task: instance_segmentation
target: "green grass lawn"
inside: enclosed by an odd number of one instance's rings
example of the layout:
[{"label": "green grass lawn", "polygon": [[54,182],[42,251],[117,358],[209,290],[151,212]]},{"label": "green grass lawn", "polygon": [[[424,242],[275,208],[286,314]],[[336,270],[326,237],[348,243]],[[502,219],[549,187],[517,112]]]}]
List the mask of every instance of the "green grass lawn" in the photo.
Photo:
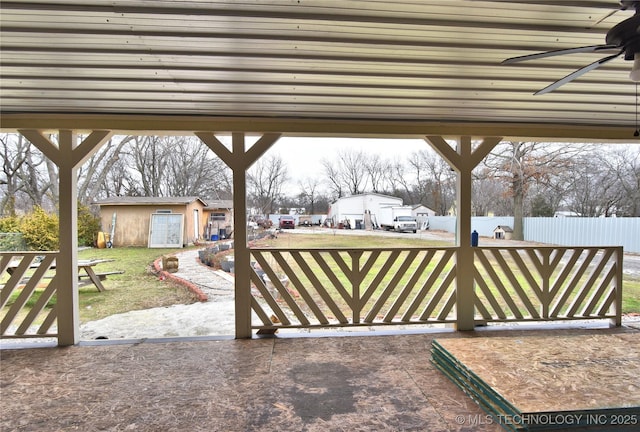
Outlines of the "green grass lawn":
[{"label": "green grass lawn", "polygon": [[79,251],[78,259],[112,259],[116,261],[99,264],[96,269],[97,272],[112,271],[124,271],[123,274],[108,276],[107,280],[103,281],[106,291],[100,292],[91,284],[80,289],[80,316],[81,322],[96,320],[111,315],[136,310],[180,304],[187,304],[195,302],[196,298],[185,288],[167,280],[161,281],[152,272],[152,264],[154,260],[165,255],[185,250],[137,248],[133,248],[89,249]]},{"label": "green grass lawn", "polygon": [[640,279],[633,279],[629,277],[625,276],[623,279],[623,302],[622,309],[623,313],[627,314],[631,313],[636,314],[640,313]]},{"label": "green grass lawn", "polygon": [[[175,284],[168,280],[160,281],[152,271],[152,264],[154,260],[167,254],[183,251],[185,249],[112,248],[114,249],[87,249],[79,251],[78,256],[79,260],[98,259],[111,259],[115,261],[98,264],[94,269],[97,273],[111,271],[124,271],[123,274],[110,275],[102,282],[105,287],[105,292],[98,292],[94,285],[89,285],[79,288],[79,313],[81,322],[85,322],[100,319],[108,316],[133,310],[137,310],[181,304],[188,304],[197,301],[193,294],[181,285]],[[16,320],[21,321],[28,311],[35,303],[43,289],[38,288],[26,303],[27,308],[23,308]],[[3,311],[4,312],[11,306],[20,293],[17,289],[10,297],[8,302]],[[52,307],[56,302],[55,295],[48,303],[47,308]],[[41,313],[35,323],[41,323],[45,314]],[[7,279],[7,274],[1,276]]]}]

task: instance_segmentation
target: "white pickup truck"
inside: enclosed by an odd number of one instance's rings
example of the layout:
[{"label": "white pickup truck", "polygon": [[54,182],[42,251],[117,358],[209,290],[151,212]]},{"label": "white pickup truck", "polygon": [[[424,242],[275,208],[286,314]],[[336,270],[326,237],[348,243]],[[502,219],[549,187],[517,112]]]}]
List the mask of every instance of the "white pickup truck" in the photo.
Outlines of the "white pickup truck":
[{"label": "white pickup truck", "polygon": [[418,226],[416,219],[411,214],[412,209],[408,206],[390,206],[388,207],[381,207],[379,212],[376,216],[377,222],[382,230],[383,229],[388,231],[393,230],[397,232],[411,232],[416,233]]}]

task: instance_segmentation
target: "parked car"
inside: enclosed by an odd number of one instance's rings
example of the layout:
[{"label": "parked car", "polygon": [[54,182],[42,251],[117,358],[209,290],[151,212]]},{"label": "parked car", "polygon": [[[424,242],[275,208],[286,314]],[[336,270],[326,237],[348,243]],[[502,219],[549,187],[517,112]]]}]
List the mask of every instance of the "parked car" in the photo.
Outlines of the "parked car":
[{"label": "parked car", "polygon": [[273,223],[270,219],[266,218],[260,218],[256,220],[256,222],[260,228],[261,227],[267,229],[272,227]]},{"label": "parked car", "polygon": [[295,227],[295,218],[292,216],[281,216],[279,219],[279,228],[282,229],[294,229]]},{"label": "parked car", "polygon": [[300,217],[299,215],[298,224],[300,226],[307,226],[307,227],[312,225],[312,219],[310,215],[301,215]]}]

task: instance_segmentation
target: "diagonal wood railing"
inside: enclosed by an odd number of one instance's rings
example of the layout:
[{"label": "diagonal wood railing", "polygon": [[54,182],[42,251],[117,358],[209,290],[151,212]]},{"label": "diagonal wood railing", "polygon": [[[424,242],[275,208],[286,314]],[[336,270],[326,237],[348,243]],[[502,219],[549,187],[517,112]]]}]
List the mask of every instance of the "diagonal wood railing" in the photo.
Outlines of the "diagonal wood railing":
[{"label": "diagonal wood railing", "polygon": [[[252,286],[250,301],[255,314],[252,329],[304,328],[457,323],[457,273],[461,267],[456,264],[458,247],[440,248],[388,248],[292,249],[250,248],[252,260],[250,275]],[[474,275],[475,295],[461,300],[474,302],[476,322],[498,322],[609,319],[616,325],[621,325],[623,251],[621,247],[519,247],[474,247],[474,263],[465,265]],[[0,338],[21,337],[56,337],[57,310],[55,304],[57,286],[54,265],[58,252],[2,252],[0,256]]]},{"label": "diagonal wood railing", "polygon": [[0,337],[4,338],[17,337],[23,338],[32,337],[57,337],[55,326],[57,319],[57,312],[55,304],[56,286],[55,271],[49,271],[54,265],[59,252],[5,252],[0,255],[0,274],[4,282],[0,291]]},{"label": "diagonal wood railing", "polygon": [[616,326],[621,324],[622,278],[622,267],[623,251],[621,247],[489,247],[475,248],[474,278],[476,285],[476,319],[490,322],[595,319],[610,318]]},{"label": "diagonal wood railing", "polygon": [[440,323],[455,322],[455,281],[456,277],[455,254],[456,248],[427,249],[423,248],[315,249],[278,249],[256,248],[250,250],[254,263],[251,276],[253,286],[252,307],[259,320],[251,325],[254,329],[286,327],[294,328],[333,327]]}]

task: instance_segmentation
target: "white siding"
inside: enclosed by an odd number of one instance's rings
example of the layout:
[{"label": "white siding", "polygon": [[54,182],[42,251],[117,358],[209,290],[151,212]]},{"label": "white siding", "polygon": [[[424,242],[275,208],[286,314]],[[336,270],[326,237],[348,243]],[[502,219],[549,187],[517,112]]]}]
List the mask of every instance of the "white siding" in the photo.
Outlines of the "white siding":
[{"label": "white siding", "polygon": [[337,223],[347,219],[350,221],[352,228],[355,227],[355,219],[364,219],[364,213],[368,210],[374,215],[379,212],[379,208],[385,206],[397,206],[402,205],[402,199],[378,194],[363,194],[340,198],[331,205],[329,216]]}]

